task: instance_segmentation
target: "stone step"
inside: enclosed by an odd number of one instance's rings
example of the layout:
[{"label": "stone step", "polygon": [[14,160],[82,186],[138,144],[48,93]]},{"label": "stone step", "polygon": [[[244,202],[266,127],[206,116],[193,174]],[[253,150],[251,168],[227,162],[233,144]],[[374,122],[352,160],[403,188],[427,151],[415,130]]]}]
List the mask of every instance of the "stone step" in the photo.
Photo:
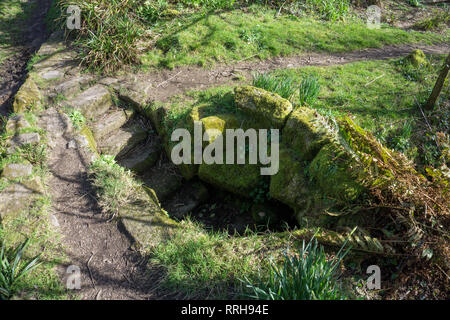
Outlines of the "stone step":
[{"label": "stone step", "polygon": [[110,109],[107,113],[103,114],[100,118],[96,119],[94,123],[90,126],[94,136],[97,141],[108,135],[121,127],[131,118],[134,113],[132,110],[126,110],[118,108],[116,109]]},{"label": "stone step", "polygon": [[147,138],[147,131],[143,129],[140,125],[133,125],[124,128],[120,128],[109,135],[103,140],[99,141],[98,146],[102,154],[106,154],[111,155],[117,157],[121,157],[127,153]]},{"label": "stone step", "polygon": [[142,180],[145,185],[154,190],[159,201],[164,201],[169,197],[181,187],[183,178],[174,164],[163,155],[162,161],[158,161],[158,165],[155,166],[147,170],[145,174],[142,176]]},{"label": "stone step", "polygon": [[102,85],[98,84],[84,91],[78,95],[74,98],[68,101],[67,104],[72,107],[80,110],[88,120],[96,118],[106,112],[110,107],[112,103],[111,95],[108,89]]},{"label": "stone step", "polygon": [[163,204],[163,208],[168,212],[170,216],[175,218],[180,219],[203,203],[209,199],[209,193],[207,187],[199,181],[193,182],[188,182],[184,184],[182,188]]},{"label": "stone step", "polygon": [[145,173],[146,170],[150,168],[156,163],[160,156],[162,148],[161,141],[160,137],[156,136],[149,136],[147,140],[143,142],[138,145],[132,150],[126,154],[123,158],[118,161],[120,165],[134,171],[138,173]]},{"label": "stone step", "polygon": [[92,76],[78,76],[76,77],[61,83],[54,88],[54,94],[57,95],[59,94],[64,96],[66,98],[71,98],[77,94],[82,88],[82,86],[84,86],[88,84],[88,82],[92,80]]}]

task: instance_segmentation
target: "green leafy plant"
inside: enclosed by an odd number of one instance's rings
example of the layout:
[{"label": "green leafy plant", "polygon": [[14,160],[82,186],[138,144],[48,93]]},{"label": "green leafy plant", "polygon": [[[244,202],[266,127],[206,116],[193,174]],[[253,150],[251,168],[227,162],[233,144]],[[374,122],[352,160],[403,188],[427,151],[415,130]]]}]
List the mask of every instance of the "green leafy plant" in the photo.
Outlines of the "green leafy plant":
[{"label": "green leafy plant", "polygon": [[350,4],[348,0],[326,0],[328,1],[320,0],[306,0],[305,6],[314,12],[318,13],[322,19],[331,21],[335,21],[340,19],[346,16],[349,11]]},{"label": "green leafy plant", "polygon": [[74,109],[75,110],[70,111],[69,115],[68,115],[71,120],[72,123],[75,128],[78,129],[82,128],[86,121],[86,120],[83,114],[79,111]]},{"label": "green leafy plant", "polygon": [[[333,259],[328,259],[322,246],[320,246],[314,235],[307,245],[304,240],[302,246],[298,254],[291,254],[285,253],[283,261],[278,264],[272,261],[270,265],[268,276],[259,274],[258,284],[254,284],[247,277],[243,281],[245,288],[249,291],[244,294],[249,298],[263,300],[338,300],[345,299],[346,296],[337,280],[337,271],[347,253],[349,252],[350,248],[344,251],[348,238]],[[355,227],[351,234],[355,231]]]},{"label": "green leafy plant", "polygon": [[320,91],[320,85],[317,77],[313,75],[309,75],[304,79],[302,81],[299,88],[299,103],[301,106],[308,105],[310,106],[313,105],[317,98]]},{"label": "green leafy plant", "polygon": [[397,135],[393,136],[389,143],[388,142],[389,147],[401,152],[405,152],[410,146],[410,140],[413,130],[413,125],[411,121],[407,121],[397,132]]},{"label": "green leafy plant", "polygon": [[278,94],[282,97],[286,99],[290,99],[295,92],[295,83],[293,79],[289,77],[278,77],[274,75],[265,73],[253,73],[253,86],[264,89],[268,91],[273,92]]},{"label": "green leafy plant", "polygon": [[16,288],[19,280],[32,271],[41,264],[38,256],[26,261],[22,261],[23,259],[24,253],[29,243],[29,239],[28,239],[11,251],[7,251],[4,242],[0,252],[0,298],[6,300],[11,298],[16,292]]}]

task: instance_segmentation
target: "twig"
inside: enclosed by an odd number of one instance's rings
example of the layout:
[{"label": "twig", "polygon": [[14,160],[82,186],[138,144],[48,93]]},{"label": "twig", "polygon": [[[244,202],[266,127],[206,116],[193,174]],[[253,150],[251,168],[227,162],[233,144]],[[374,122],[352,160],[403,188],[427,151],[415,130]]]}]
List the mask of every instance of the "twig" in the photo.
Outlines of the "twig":
[{"label": "twig", "polygon": [[428,120],[425,115],[422,108],[421,107],[416,98],[417,97],[414,97],[415,101],[421,112],[423,117],[424,117],[426,123],[430,130],[431,131],[433,131],[431,126],[428,121]]},{"label": "twig", "polygon": [[447,276],[448,279],[450,279],[450,276],[448,275],[447,274],[437,263],[436,265],[441,271],[445,276]]},{"label": "twig", "polygon": [[164,84],[170,81],[176,77],[181,73],[182,73],[182,70],[178,72],[178,73],[164,81],[157,85],[156,88],[158,88]]},{"label": "twig", "polygon": [[88,261],[87,262],[87,267],[90,277],[91,281],[93,285],[94,289],[96,289],[95,283],[93,278],[92,273],[89,267],[89,264],[94,255],[93,251],[92,254]]},{"label": "twig", "polygon": [[[259,55],[259,53],[252,55],[241,59],[236,61],[236,63],[244,61],[252,58]],[[251,69],[249,68],[243,68],[246,69]]]},{"label": "twig", "polygon": [[385,75],[383,72],[383,74],[375,78],[369,82],[364,85],[364,87],[366,87],[377,80],[384,76]]}]

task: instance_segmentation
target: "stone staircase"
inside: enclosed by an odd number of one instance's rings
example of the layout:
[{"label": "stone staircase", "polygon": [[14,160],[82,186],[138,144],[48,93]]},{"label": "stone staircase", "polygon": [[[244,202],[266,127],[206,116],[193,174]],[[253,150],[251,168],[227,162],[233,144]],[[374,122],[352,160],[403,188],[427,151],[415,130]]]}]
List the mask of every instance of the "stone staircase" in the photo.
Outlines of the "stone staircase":
[{"label": "stone staircase", "polygon": [[59,85],[66,88],[65,93],[72,93],[70,99],[64,103],[68,106],[80,111],[87,120],[87,127],[95,141],[96,150],[99,154],[112,155],[121,166],[131,170],[140,178],[144,185],[154,191],[158,199],[169,212],[171,216],[181,218],[208,199],[208,189],[200,182],[185,182],[177,167],[170,161],[163,150],[162,141],[147,118],[141,115],[132,108],[113,105],[113,95],[107,87],[101,84],[97,84],[82,91],[69,88],[69,84],[76,86],[70,79],[68,85]]}]

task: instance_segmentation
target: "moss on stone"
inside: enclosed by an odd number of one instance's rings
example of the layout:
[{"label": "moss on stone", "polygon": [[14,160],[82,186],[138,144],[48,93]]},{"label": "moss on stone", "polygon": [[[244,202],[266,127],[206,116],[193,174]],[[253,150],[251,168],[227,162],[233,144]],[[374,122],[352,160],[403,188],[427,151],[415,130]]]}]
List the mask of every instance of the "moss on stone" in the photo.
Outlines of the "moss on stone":
[{"label": "moss on stone", "polygon": [[429,62],[426,57],[422,50],[418,49],[417,49],[413,51],[407,56],[407,59],[412,65],[416,67],[425,66],[429,64]]},{"label": "moss on stone", "polygon": [[164,210],[160,207],[157,200],[155,200],[156,196],[153,191],[149,196],[149,190],[141,187],[137,187],[134,196],[136,200],[120,208],[119,209],[119,216],[124,227],[127,232],[135,241],[135,246],[139,249],[145,252],[151,252],[152,248],[161,243],[168,240],[173,233],[179,226],[176,222],[168,217]]},{"label": "moss on stone", "polygon": [[13,104],[13,111],[16,113],[22,113],[34,107],[39,105],[41,98],[41,94],[38,88],[32,79],[28,77],[15,96]]},{"label": "moss on stone", "polygon": [[259,165],[241,164],[243,165],[233,164],[214,164],[208,165],[204,163],[200,165],[198,174],[200,179],[216,187],[239,195],[245,197],[249,197],[251,192],[257,187],[261,178]]},{"label": "moss on stone", "polygon": [[308,173],[311,180],[321,191],[325,196],[338,202],[348,203],[357,199],[364,189],[357,181],[360,173],[360,168],[355,157],[341,145],[336,142],[332,142],[323,147],[308,167]]},{"label": "moss on stone", "polygon": [[326,127],[326,120],[314,110],[306,107],[299,107],[291,113],[283,130],[282,141],[284,146],[291,148],[303,160],[312,160],[323,146],[331,141],[331,133]]},{"label": "moss on stone", "polygon": [[305,166],[292,156],[292,151],[286,148],[281,148],[279,154],[279,170],[276,175],[271,176],[270,183],[270,196],[280,201],[295,209],[303,208],[306,203],[307,199],[305,199],[309,192],[308,184],[304,174]]},{"label": "moss on stone", "polygon": [[[235,115],[227,114],[221,114],[223,115],[210,116],[200,119],[202,123],[203,129],[203,134],[208,130],[212,130],[214,129],[219,131],[225,138],[225,129],[232,129],[239,128],[239,121]],[[214,136],[209,139],[210,140],[205,142],[206,145],[213,142],[217,138]]]},{"label": "moss on stone", "polygon": [[259,120],[263,126],[281,129],[284,125],[288,115],[289,115],[293,108],[291,103],[287,100],[274,93],[269,92],[262,89],[250,86],[243,86],[241,87],[236,87],[234,91],[235,95],[235,103],[241,110]]},{"label": "moss on stone", "polygon": [[97,148],[97,144],[95,140],[91,130],[90,129],[86,124],[80,131],[80,134],[84,137],[85,137],[87,142],[90,149],[97,154],[98,154]]}]

